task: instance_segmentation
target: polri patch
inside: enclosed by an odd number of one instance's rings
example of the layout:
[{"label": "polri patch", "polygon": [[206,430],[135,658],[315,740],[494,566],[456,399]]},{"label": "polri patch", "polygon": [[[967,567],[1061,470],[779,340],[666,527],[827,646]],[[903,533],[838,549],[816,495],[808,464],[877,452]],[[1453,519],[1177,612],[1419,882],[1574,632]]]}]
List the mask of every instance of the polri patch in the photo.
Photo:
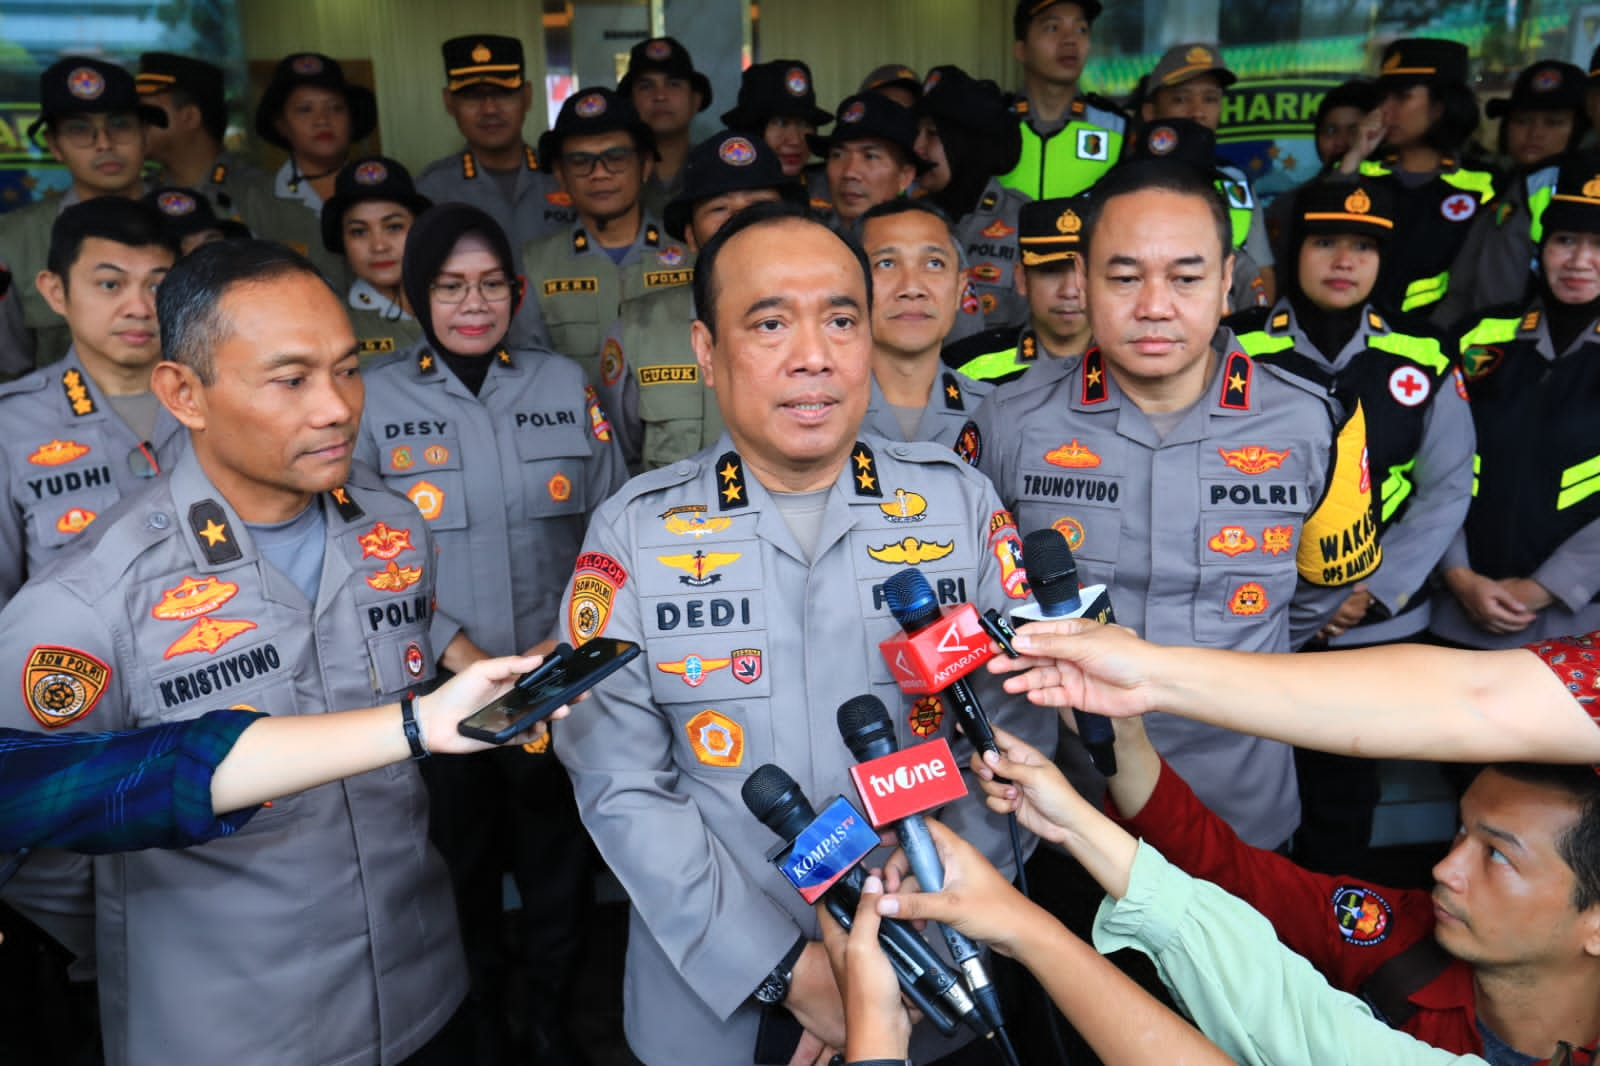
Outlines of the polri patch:
[{"label": "polri patch", "polygon": [[110,682],[111,668],[99,659],[79,650],[60,646],[40,645],[31,650],[23,674],[22,686],[25,703],[35,720],[46,729],[61,728],[87,715],[99,701]]}]

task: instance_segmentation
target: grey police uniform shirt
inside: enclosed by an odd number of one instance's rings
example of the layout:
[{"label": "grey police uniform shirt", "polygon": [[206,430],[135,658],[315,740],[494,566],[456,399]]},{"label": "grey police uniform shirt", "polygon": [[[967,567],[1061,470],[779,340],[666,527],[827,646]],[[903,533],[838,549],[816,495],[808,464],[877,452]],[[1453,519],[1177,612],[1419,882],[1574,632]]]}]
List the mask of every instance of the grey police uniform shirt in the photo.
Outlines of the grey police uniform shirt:
[{"label": "grey police uniform shirt", "polygon": [[266,180],[245,190],[242,198],[242,216],[254,236],[283,243],[308,258],[324,275],[337,291],[344,291],[352,280],[344,257],[327,250],[323,243],[320,219],[323,201],[310,182],[304,179],[295,180],[292,164],[286,161]]},{"label": "grey police uniform shirt", "polygon": [[[1334,414],[1322,391],[1298,378],[1240,355],[1231,333],[1223,328],[1213,342],[1222,359],[1207,391],[1162,440],[1152,422],[1117,386],[1097,348],[1080,357],[1040,362],[1022,378],[999,387],[977,414],[977,467],[991,478],[1024,532],[1058,528],[1075,554],[1082,584],[1107,584],[1117,620],[1154,642],[1266,652],[1287,652],[1310,638],[1344,598],[1346,589],[1313,587],[1299,580],[1296,559],[1304,520],[1318,504],[1328,483]],[[1290,746],[1162,714],[1145,719],[1152,741],[1202,799],[1253,846],[1275,847],[1286,841],[1299,822],[1299,801]],[[1077,745],[1063,744],[1062,756],[1077,759]]]},{"label": "grey police uniform shirt", "polygon": [[[855,796],[847,771],[854,760],[837,733],[836,708],[848,699],[870,692],[888,705],[902,747],[937,736],[951,739],[963,770],[971,747],[955,738],[943,701],[901,694],[876,644],[900,632],[883,599],[883,581],[907,565],[918,564],[945,605],[965,600],[1006,611],[1021,604],[1020,540],[990,486],[943,447],[863,436],[828,492],[813,560],[800,548],[772,496],[748,473],[726,434],[715,447],[634,479],[596,513],[565,604],[568,631],[575,640],[601,635],[642,642],[646,653],[594,692],[583,713],[562,722],[553,746],[572,776],[584,822],[632,901],[624,993],[626,1034],[631,1048],[649,1066],[750,1064],[760,1014],[750,996],[800,935],[819,938],[814,911],[763,857],[779,840],[745,808],[739,788],[758,766],[772,761],[790,773],[818,809],[836,795]],[[989,813],[974,788],[940,817],[1010,876],[1014,873],[1004,819]],[[1055,737],[1055,718],[1003,692],[981,668],[970,677],[993,722],[1047,748]],[[930,1062],[955,1046],[922,1024],[912,1038],[912,1056]]]},{"label": "grey police uniform shirt", "polygon": [[366,400],[356,457],[378,470],[389,488],[407,496],[421,510],[438,548],[438,598],[440,609],[461,623],[472,640],[491,655],[519,654],[553,633],[566,580],[582,544],[590,512],[627,480],[622,456],[594,394],[573,362],[552,352],[504,351],[495,355],[479,394],[475,397],[425,344],[383,360],[365,371]]},{"label": "grey police uniform shirt", "polygon": [[724,426],[714,391],[704,384],[690,338],[690,327],[696,315],[691,285],[671,287],[626,303],[602,344],[599,387],[602,405],[609,416],[631,471],[654,470],[692,455],[715,442]]},{"label": "grey police uniform shirt", "polygon": [[188,434],[164,406],[159,409],[152,441],[141,441],[113,408],[85,370],[74,348],[61,361],[0,388],[0,424],[6,427],[0,442],[0,469],[4,470],[5,505],[0,514],[0,607],[31,577],[39,574],[122,499],[145,489],[153,478],[188,448]]},{"label": "grey police uniform shirt", "polygon": [[417,175],[416,184],[418,191],[436,203],[463,202],[480,208],[495,218],[510,240],[514,254],[519,255],[524,245],[567,229],[577,221],[576,210],[554,175],[542,168],[531,146],[523,145],[524,159],[516,177],[513,201],[507,202],[497,177],[484,169],[476,154],[469,149],[447,155],[431,163]]},{"label": "grey police uniform shirt", "polygon": [[578,362],[590,384],[600,384],[599,366],[604,332],[617,319],[624,304],[643,295],[691,283],[693,276],[693,255],[685,244],[669,238],[659,222],[645,214],[633,242],[618,265],[601,249],[581,223],[522,247],[522,257],[529,290],[522,306],[538,309],[550,336],[550,348]]},{"label": "grey police uniform shirt", "polygon": [[0,342],[0,348],[22,353],[27,359],[23,372],[55,362],[64,356],[72,344],[70,331],[64,319],[53,311],[34,283],[38,273],[47,268],[51,229],[60,212],[80,201],[76,189],[70,189],[65,193],[0,215],[0,263],[13,274],[12,289],[4,301],[18,301],[21,314],[0,314],[0,327],[7,330],[8,337]]},{"label": "grey police uniform shirt", "polygon": [[1559,165],[1549,165],[1508,182],[1492,204],[1476,212],[1462,247],[1450,269],[1447,294],[1428,314],[1439,328],[1470,327],[1476,321],[1467,321],[1484,309],[1526,300],[1537,275],[1539,248],[1531,230],[1533,220],[1530,202],[1537,200],[1547,203],[1559,175]]},{"label": "grey police uniform shirt", "polygon": [[[979,304],[984,328],[1025,326],[1029,320],[1029,309],[1026,299],[1014,288],[1014,273],[1020,266],[1019,246],[1017,241],[1020,207],[1030,201],[1027,196],[1001,184],[998,178],[991,178],[975,209],[957,221],[956,232]],[[958,319],[975,317],[962,314]]]},{"label": "grey police uniform shirt", "polygon": [[[98,955],[101,1022],[110,1066],[162,1062],[337,1066],[402,1060],[423,1045],[455,1011],[466,991],[465,965],[446,868],[426,839],[427,795],[415,765],[404,762],[274,800],[235,835],[181,851],[150,850],[94,858],[92,919]],[[327,516],[321,583],[315,604],[258,553],[248,530],[187,451],[165,478],[126,503],[93,545],[26,586],[0,615],[0,661],[9,690],[25,697],[4,704],[4,725],[18,728],[123,729],[191,719],[218,707],[244,707],[276,715],[314,714],[387,702],[434,676],[437,653],[455,633],[455,623],[432,609],[435,569],[432,539],[409,502],[386,491],[371,471],[356,468],[346,486],[312,500]],[[83,879],[50,878],[14,903],[53,910],[87,884]]]},{"label": "grey police uniform shirt", "polygon": [[347,312],[357,339],[360,363],[364,369],[380,356],[408,350],[423,338],[421,323],[400,305],[367,281],[358,278],[350,286],[346,300]]},{"label": "grey police uniform shirt", "polygon": [[[938,443],[953,449],[957,448],[961,435],[982,403],[995,389],[988,383],[975,381],[954,370],[943,369],[942,364],[931,383],[928,397],[913,439]],[[874,374],[871,383],[871,394],[863,425],[863,430],[893,440],[906,439],[894,412],[885,398]]]},{"label": "grey police uniform shirt", "polygon": [[[1377,572],[1365,582],[1368,590],[1394,617],[1354,627],[1328,640],[1331,647],[1352,646],[1405,639],[1428,628],[1432,603],[1399,613],[1424,586],[1464,521],[1471,501],[1476,436],[1470,409],[1455,385],[1458,380],[1452,373],[1434,395],[1423,418],[1422,435],[1409,478],[1414,488],[1405,513],[1382,533],[1383,561]],[[1389,324],[1369,306],[1354,336],[1332,360],[1309,355],[1318,351],[1300,328],[1292,306],[1286,299],[1274,307],[1274,316],[1288,314],[1287,324],[1273,334],[1293,337],[1296,350],[1335,374],[1345,369],[1356,356],[1371,346],[1371,338],[1391,332]],[[1388,472],[1379,469],[1373,472],[1381,482]]]}]

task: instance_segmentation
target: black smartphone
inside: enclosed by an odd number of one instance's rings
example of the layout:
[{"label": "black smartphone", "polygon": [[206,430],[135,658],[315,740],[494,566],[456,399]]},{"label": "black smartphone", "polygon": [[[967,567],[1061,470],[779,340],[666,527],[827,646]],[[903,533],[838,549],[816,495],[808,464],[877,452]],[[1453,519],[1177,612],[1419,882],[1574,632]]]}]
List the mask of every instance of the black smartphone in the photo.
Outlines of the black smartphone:
[{"label": "black smartphone", "polygon": [[642,648],[635,643],[616,639],[594,638],[575,649],[566,644],[559,645],[539,667],[520,678],[509,691],[458,723],[458,732],[465,736],[496,744],[503,743],[527,729],[638,656]]}]

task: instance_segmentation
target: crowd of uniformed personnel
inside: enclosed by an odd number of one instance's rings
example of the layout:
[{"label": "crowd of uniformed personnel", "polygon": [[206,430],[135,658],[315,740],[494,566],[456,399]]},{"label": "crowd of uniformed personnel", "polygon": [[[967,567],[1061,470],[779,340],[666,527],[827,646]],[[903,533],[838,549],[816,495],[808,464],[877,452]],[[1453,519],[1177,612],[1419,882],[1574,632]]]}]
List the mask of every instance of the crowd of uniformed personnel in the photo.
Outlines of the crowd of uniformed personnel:
[{"label": "crowd of uniformed personnel", "polygon": [[[1541,60],[1487,109],[1500,123],[1497,170],[1479,144],[1466,47],[1440,38],[1393,40],[1374,75],[1328,92],[1315,118],[1320,173],[1266,208],[1215,142],[1233,72],[1210,42],[1173,45],[1123,106],[1081,90],[1097,0],[1019,0],[1013,13],[1020,92],[948,67],[881,66],[831,112],[820,107],[806,62],[779,58],[750,66],[717,134],[691,145],[690,122],[713,104],[710,83],[672,37],[639,42],[618,85],[579,87],[535,146],[523,131],[535,99],[518,39],[470,33],[443,43],[444,101],[465,146],[420,168],[351,150],[379,125],[374,95],[313,51],[283,57],[254,113],[254,135],[288,154],[272,174],[223,147],[228,110],[222,70],[199,58],[147,52],[136,71],[73,55],[43,71],[36,130],[71,178],[66,194],[0,216],[0,610],[0,672],[17,680],[4,724],[74,730],[152,723],[231,704],[270,710],[381,703],[479,658],[609,635],[640,641],[647,653],[557,730],[555,743],[382,772],[287,799],[236,837],[170,856],[32,861],[13,900],[58,939],[97,962],[109,1062],[583,1062],[569,1023],[597,848],[632,903],[626,998],[628,1042],[645,1063],[743,1062],[785,1005],[805,1062],[842,1050],[837,998],[809,911],[765,881],[763,830],[739,807],[738,784],[762,761],[782,761],[816,800],[844,789],[831,708],[865,690],[890,703],[903,744],[952,733],[939,697],[904,697],[871,647],[893,631],[881,582],[902,565],[923,567],[944,601],[1012,606],[1027,596],[1020,536],[1055,528],[1127,625],[1160,642],[1287,653],[1423,638],[1486,649],[1599,627],[1600,154],[1586,150],[1600,73]],[[1377,797],[1376,767],[1159,715],[1148,730],[1160,753],[1247,842],[1341,872],[1364,864]],[[993,686],[993,716],[1049,750],[1086,794],[1104,787],[1078,746]],[[1009,841],[977,805],[949,817],[1008,874]],[[915,1041],[919,1061],[978,1062],[978,1049]],[[511,872],[522,899],[517,930],[502,927],[501,878]],[[430,812],[433,850],[407,833]]]}]

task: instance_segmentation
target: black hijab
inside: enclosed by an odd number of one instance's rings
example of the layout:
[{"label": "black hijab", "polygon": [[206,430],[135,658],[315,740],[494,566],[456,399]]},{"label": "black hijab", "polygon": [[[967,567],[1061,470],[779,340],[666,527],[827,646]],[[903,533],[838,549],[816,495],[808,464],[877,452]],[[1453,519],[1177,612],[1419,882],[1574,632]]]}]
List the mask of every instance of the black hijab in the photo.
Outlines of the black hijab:
[{"label": "black hijab", "polygon": [[[456,376],[476,395],[479,391],[493,361],[488,355],[461,355],[447,349],[436,334],[432,320],[430,287],[462,238],[475,235],[486,243],[506,274],[520,290],[509,240],[494,218],[477,207],[465,203],[451,202],[432,206],[417,217],[408,234],[402,264],[402,287],[429,344]],[[511,307],[513,315],[520,300],[520,292],[515,290]],[[496,343],[503,344],[503,334]]]}]

